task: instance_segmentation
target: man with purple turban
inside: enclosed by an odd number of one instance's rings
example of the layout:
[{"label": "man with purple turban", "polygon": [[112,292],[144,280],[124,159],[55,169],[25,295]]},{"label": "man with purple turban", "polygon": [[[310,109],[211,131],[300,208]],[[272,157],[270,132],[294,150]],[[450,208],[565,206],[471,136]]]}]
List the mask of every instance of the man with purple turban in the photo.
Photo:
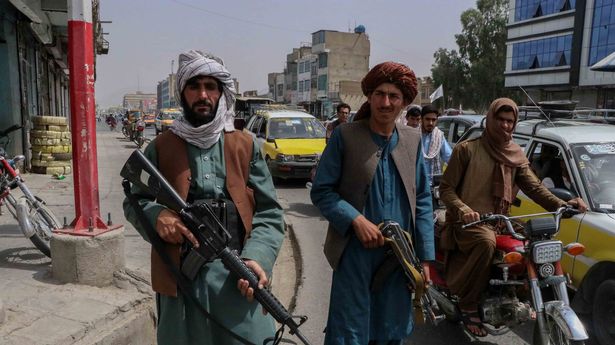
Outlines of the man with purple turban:
[{"label": "man with purple turban", "polygon": [[[367,100],[361,107],[353,122],[336,128],[321,158],[311,191],[311,200],[330,223],[324,249],[326,257],[334,270],[333,275],[325,344],[401,344],[413,329],[411,294],[401,268],[392,258],[377,224],[389,221],[397,222],[411,234],[418,257],[424,262],[435,259],[431,198],[426,170],[423,160],[420,132],[416,129],[396,122],[403,109],[412,102],[417,93],[417,82],[414,72],[403,64],[386,62],[373,67],[360,84]],[[426,266],[426,275],[429,280],[429,273]]]}]

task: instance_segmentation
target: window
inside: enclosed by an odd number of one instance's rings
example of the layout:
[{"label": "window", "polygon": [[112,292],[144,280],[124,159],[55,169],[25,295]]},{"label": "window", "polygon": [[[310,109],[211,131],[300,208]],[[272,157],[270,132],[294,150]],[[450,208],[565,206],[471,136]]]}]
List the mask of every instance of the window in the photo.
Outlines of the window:
[{"label": "window", "polygon": [[248,129],[252,132],[256,134],[257,134],[258,130],[259,127],[262,121],[262,117],[258,116],[253,122],[252,120],[252,126]]},{"label": "window", "polygon": [[443,133],[445,140],[449,141],[449,134],[451,126],[452,125],[454,125],[455,124],[451,121],[438,121],[436,124],[436,125]]},{"label": "window", "polygon": [[298,90],[299,92],[303,92],[304,90],[304,83],[303,81],[299,81]]},{"label": "window", "polygon": [[304,91],[309,91],[310,89],[310,80],[305,80],[304,83]]},{"label": "window", "polygon": [[596,63],[611,53],[615,51],[615,3],[609,0],[604,0],[595,2],[592,24],[590,46],[589,66],[590,66]]},{"label": "window", "polygon": [[325,43],[325,31],[321,31],[314,33],[312,36],[312,44],[315,45],[322,43]]},{"label": "window", "polygon": [[544,68],[570,65],[570,59],[572,40],[572,34],[559,36],[513,44],[512,69],[518,70]]},{"label": "window", "polygon": [[265,136],[267,124],[267,119],[263,118],[260,124],[259,131],[258,129],[257,137],[262,137],[264,138]]},{"label": "window", "polygon": [[327,75],[321,75],[319,76],[318,77],[318,90],[321,91],[326,91],[327,89]]},{"label": "window", "polygon": [[459,139],[465,132],[468,128],[468,125],[464,123],[459,123],[456,125],[456,129],[453,135],[453,136],[452,140],[455,144]]},{"label": "window", "polygon": [[319,54],[318,55],[318,63],[319,63],[318,67],[321,68],[326,68],[327,66],[327,53],[321,53]]},{"label": "window", "polygon": [[544,16],[574,9],[576,5],[576,0],[516,0],[515,5],[515,21],[520,21]]}]

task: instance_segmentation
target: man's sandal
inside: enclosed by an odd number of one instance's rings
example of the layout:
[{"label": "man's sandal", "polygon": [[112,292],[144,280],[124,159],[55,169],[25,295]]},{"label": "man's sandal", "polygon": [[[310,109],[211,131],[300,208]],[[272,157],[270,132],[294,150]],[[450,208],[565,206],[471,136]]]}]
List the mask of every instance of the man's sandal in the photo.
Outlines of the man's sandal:
[{"label": "man's sandal", "polygon": [[[488,335],[487,331],[480,320],[480,317],[477,310],[472,312],[462,312],[461,317],[463,325],[466,331],[472,335],[478,337],[484,337]],[[470,329],[468,326],[473,326],[478,328],[478,331]],[[480,321],[474,321],[478,319]]]}]

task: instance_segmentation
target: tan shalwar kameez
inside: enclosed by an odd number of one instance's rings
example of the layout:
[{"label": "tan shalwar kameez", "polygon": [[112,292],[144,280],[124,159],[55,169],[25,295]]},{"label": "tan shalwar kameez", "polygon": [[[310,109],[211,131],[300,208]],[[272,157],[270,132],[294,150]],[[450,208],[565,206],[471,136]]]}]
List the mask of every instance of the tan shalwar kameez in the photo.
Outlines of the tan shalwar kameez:
[{"label": "tan shalwar kameez", "polygon": [[[476,308],[482,292],[487,287],[490,271],[490,266],[495,249],[495,233],[493,227],[485,225],[461,229],[463,214],[475,211],[482,214],[495,212],[492,175],[497,162],[487,153],[480,138],[457,144],[448,163],[440,185],[441,199],[447,207],[446,224],[442,234],[442,248],[448,251],[446,267],[446,280],[451,292],[460,298],[459,305],[461,309],[470,310]],[[533,200],[546,209],[554,211],[559,207],[565,205],[564,201],[552,195],[541,183],[528,165],[513,169],[513,183]]]}]

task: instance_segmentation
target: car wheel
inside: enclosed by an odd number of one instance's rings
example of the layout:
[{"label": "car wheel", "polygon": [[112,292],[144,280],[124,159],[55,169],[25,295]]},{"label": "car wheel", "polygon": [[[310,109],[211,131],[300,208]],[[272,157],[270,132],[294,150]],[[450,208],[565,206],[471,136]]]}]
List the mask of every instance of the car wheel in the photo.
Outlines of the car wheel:
[{"label": "car wheel", "polygon": [[592,317],[595,336],[600,345],[615,344],[615,280],[611,279],[603,282],[599,285],[594,296]]}]

